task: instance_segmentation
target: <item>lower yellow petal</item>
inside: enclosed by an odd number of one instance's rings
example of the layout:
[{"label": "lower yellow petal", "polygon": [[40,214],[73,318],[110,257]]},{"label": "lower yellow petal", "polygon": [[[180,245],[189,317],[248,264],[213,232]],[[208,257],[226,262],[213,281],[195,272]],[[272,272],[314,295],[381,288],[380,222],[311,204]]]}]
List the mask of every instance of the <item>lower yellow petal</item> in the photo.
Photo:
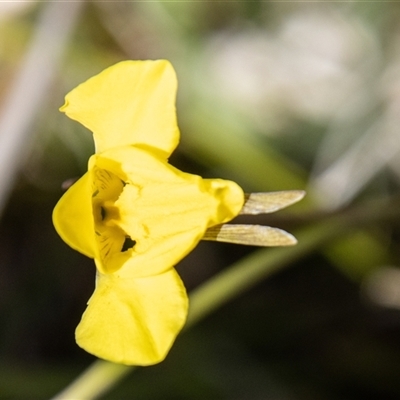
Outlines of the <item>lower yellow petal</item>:
[{"label": "lower yellow petal", "polygon": [[53,213],[53,223],[58,233],[65,242],[71,247],[89,257],[94,258],[96,254],[95,231],[92,207],[92,184],[90,174],[86,173],[83,177],[73,184],[61,198],[55,207]]},{"label": "lower yellow petal", "polygon": [[165,358],[177,335],[185,323],[188,307],[188,300],[185,289],[176,271],[172,269],[160,275],[136,279],[120,279],[114,274],[98,276],[95,291],[89,301],[88,306],[76,331],[76,339],[79,346],[98,357],[117,363],[129,365],[150,365],[160,362]]}]

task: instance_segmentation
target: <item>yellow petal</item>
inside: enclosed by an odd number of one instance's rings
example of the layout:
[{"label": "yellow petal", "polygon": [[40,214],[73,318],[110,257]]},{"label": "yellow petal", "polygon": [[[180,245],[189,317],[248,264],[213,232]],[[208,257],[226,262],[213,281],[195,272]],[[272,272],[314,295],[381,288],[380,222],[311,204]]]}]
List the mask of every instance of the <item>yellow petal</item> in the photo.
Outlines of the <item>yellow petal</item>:
[{"label": "yellow petal", "polygon": [[210,219],[209,223],[209,227],[230,221],[240,213],[244,203],[244,193],[240,186],[235,183],[236,182],[220,179],[204,179],[203,183],[208,193],[219,200],[219,206],[213,219]]},{"label": "yellow petal", "polygon": [[133,144],[137,146],[146,148],[150,146],[158,150],[161,156],[168,157],[179,143],[179,132],[176,119],[175,102],[177,86],[176,76],[173,68],[169,62],[164,60],[156,61],[125,61],[117,64],[105,70],[83,83],[73,90],[66,96],[64,105],[60,110],[65,112],[71,118],[81,123],[93,132],[97,154],[113,147]]},{"label": "yellow petal", "polygon": [[171,270],[163,274],[146,278],[134,279],[120,279],[113,275],[99,275],[94,293],[89,301],[88,306],[76,331],[76,339],[79,346],[98,357],[117,363],[132,365],[149,365],[157,363],[164,359],[186,319],[188,307],[188,300],[184,286],[175,270]]},{"label": "yellow petal", "polygon": [[[198,244],[208,227],[228,221],[239,213],[244,201],[244,194],[240,187],[233,182],[220,180],[204,180],[199,176],[183,173],[150,153],[133,147],[122,147],[92,157],[89,163],[105,169],[120,177],[126,183],[115,206],[119,208],[120,218],[119,225],[136,244],[126,252],[131,256],[117,274],[130,277],[147,276],[163,272],[172,267]],[[100,271],[104,271],[98,260],[96,260]]]},{"label": "yellow petal", "polygon": [[94,222],[92,208],[92,187],[90,174],[87,173],[71,186],[61,198],[55,207],[53,213],[53,223],[58,233],[61,237],[69,246],[78,251],[91,258],[95,257],[96,251],[96,246],[94,234]]}]

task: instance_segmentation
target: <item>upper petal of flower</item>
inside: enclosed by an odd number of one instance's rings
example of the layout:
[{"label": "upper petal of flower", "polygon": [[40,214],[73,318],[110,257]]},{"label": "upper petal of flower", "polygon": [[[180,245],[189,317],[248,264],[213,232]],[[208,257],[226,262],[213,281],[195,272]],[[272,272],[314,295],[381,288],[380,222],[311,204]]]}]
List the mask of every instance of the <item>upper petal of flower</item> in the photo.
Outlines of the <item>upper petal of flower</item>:
[{"label": "upper petal of flower", "polygon": [[135,279],[118,279],[115,274],[107,275],[99,274],[95,291],[89,301],[88,306],[76,331],[76,338],[78,345],[94,355],[116,363],[131,365],[151,365],[163,360],[184,323],[186,319],[188,307],[188,301],[185,289],[176,271],[172,269],[165,273],[145,278]]},{"label": "upper petal of flower", "polygon": [[92,186],[90,173],[87,173],[73,184],[61,198],[55,207],[53,213],[53,223],[58,233],[61,237],[69,246],[78,251],[91,258],[95,257],[96,251],[96,246],[94,234],[95,230],[92,207]]},{"label": "upper petal of flower", "polygon": [[179,143],[179,131],[177,126],[175,104],[177,85],[176,75],[173,68],[169,62],[164,60],[155,61],[125,61],[108,68],[78,86],[66,96],[64,105],[60,110],[65,112],[71,118],[81,123],[93,132],[97,154],[113,147],[131,145],[156,148],[163,157],[168,157]]},{"label": "upper petal of flower", "polygon": [[[131,277],[146,276],[161,273],[171,268],[195,247],[201,239],[208,227],[225,222],[235,217],[243,206],[244,199],[243,190],[234,182],[222,180],[204,180],[199,176],[181,172],[157,156],[144,150],[126,146],[109,150],[101,154],[92,156],[89,166],[107,170],[124,181],[125,185],[115,205],[119,211],[118,225],[136,245],[125,252],[130,256],[116,273],[121,276]],[[97,259],[95,260],[100,271],[107,272],[108,268]]]}]

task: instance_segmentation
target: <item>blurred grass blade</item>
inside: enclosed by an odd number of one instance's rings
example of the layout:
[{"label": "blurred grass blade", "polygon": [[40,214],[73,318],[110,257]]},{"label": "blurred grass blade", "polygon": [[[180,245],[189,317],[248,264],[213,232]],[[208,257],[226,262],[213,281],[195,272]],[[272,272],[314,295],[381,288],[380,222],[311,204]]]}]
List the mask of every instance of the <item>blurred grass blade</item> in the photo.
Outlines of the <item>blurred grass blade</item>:
[{"label": "blurred grass blade", "polygon": [[[300,189],[306,187],[306,177],[303,170],[295,163],[279,153],[274,149],[255,135],[249,133],[246,125],[240,121],[233,118],[231,114],[225,116],[223,108],[210,101],[210,104],[194,104],[184,110],[181,125],[191,127],[185,130],[185,135],[182,135],[180,149],[203,164],[219,167],[223,166],[237,182],[246,184],[246,190],[265,192],[274,190]],[[301,202],[302,206],[306,206],[305,202]]]},{"label": "blurred grass blade", "polygon": [[37,24],[36,31],[16,77],[9,90],[9,94],[4,101],[0,116],[0,213],[1,215],[19,169],[25,157],[32,139],[29,135],[35,118],[45,102],[49,87],[56,72],[64,50],[84,3],[83,1],[77,0],[72,2],[49,2],[45,4]]}]

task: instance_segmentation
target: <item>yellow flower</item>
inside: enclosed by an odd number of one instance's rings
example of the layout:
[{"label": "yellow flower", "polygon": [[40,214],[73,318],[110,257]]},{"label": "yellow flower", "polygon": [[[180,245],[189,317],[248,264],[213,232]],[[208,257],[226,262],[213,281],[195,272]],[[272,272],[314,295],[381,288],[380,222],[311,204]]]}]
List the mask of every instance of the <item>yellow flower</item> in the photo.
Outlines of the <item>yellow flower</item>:
[{"label": "yellow flower", "polygon": [[233,182],[217,179],[210,180],[182,172],[168,164],[168,158],[177,145],[179,138],[175,109],[177,83],[173,67],[166,61],[156,61],[127,61],[114,65],[80,85],[69,93],[61,110],[93,132],[97,152],[89,160],[87,173],[64,194],[54,209],[53,219],[57,232],[68,245],[95,260],[97,270],[96,287],[76,332],[77,343],[88,352],[110,361],[131,365],[150,365],[163,360],[186,320],[188,301],[185,289],[173,266],[193,249],[209,228],[229,221],[239,213],[244,203],[244,194],[240,187]]}]

